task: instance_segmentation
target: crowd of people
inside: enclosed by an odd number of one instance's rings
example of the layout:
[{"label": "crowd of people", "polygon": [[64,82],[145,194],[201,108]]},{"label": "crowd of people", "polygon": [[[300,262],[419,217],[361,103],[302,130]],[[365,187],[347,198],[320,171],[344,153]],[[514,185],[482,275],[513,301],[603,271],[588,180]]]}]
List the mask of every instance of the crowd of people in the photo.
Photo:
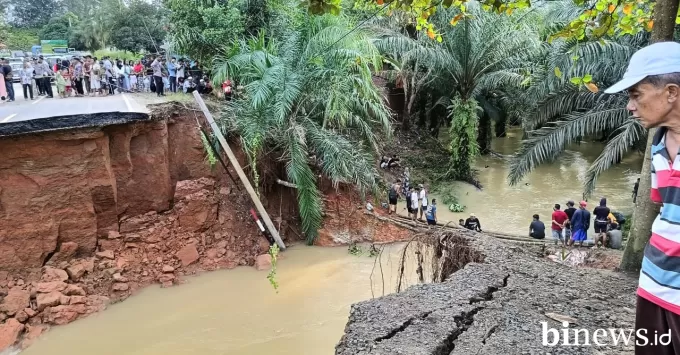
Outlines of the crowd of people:
[{"label": "crowd of people", "polygon": [[[556,245],[571,246],[578,242],[580,247],[587,238],[587,232],[590,227],[591,219],[591,212],[587,210],[587,201],[580,201],[578,209],[574,207],[575,205],[574,201],[567,201],[567,207],[563,211],[558,203],[554,205],[551,217],[551,227],[552,237]],[[599,205],[592,210],[594,233],[595,231],[594,244],[597,248],[616,247],[620,246],[622,236],[621,225],[626,222],[622,215],[611,211],[607,204],[606,198],[601,198]],[[535,214],[529,228],[529,236],[535,239],[544,239],[546,236],[545,229],[545,225],[540,219],[539,215]]]},{"label": "crowd of people", "polygon": [[[145,56],[137,60],[112,59],[107,56],[99,58],[88,55],[81,57],[76,56],[69,59],[59,59],[52,65],[41,55],[24,61],[23,66],[19,73],[13,73],[8,61],[2,58],[2,73],[5,79],[8,93],[8,102],[14,101],[14,91],[12,85],[12,79],[15,74],[20,77],[25,100],[33,100],[37,96],[54,97],[52,86],[53,80],[59,97],[105,96],[126,92],[153,92],[160,96],[165,96],[165,92],[181,92],[189,94],[197,90],[201,94],[211,94],[214,90],[212,84],[198,62],[182,58],[178,59],[173,56],[168,62],[164,56]],[[227,100],[232,98],[232,82],[226,79],[222,86],[222,92]]]},{"label": "crowd of people", "polygon": [[[388,214],[397,213],[397,204],[401,196],[405,198],[408,217],[414,221],[423,221],[423,216],[428,225],[437,225],[437,208],[436,199],[428,200],[428,193],[423,184],[413,187],[409,183],[409,171],[407,167],[400,178],[390,185],[388,192]],[[555,204],[553,208],[551,227],[552,237],[556,245],[571,246],[577,243],[581,247],[587,238],[587,233],[591,223],[591,212],[587,210],[587,201],[581,201],[576,209],[574,201],[568,201],[565,209],[561,210],[561,204]],[[621,226],[626,220],[620,213],[612,212],[608,206],[606,198],[602,198],[599,205],[594,208],[592,212],[595,235],[594,242],[596,247],[620,247],[622,237]],[[529,237],[536,239],[546,239],[546,228],[539,215],[535,213],[529,227]],[[482,232],[481,222],[475,214],[471,213],[467,220],[459,219],[459,225],[470,230]]]}]

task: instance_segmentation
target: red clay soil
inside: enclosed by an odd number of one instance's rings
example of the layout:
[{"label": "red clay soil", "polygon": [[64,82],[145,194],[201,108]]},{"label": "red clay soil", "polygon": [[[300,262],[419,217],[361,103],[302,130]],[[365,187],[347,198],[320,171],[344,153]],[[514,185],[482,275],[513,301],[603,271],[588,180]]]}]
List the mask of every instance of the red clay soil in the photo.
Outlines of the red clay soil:
[{"label": "red clay soil", "polygon": [[[106,308],[109,303],[124,300],[142,287],[156,283],[165,287],[181,283],[183,276],[202,271],[256,264],[257,269],[267,269],[269,243],[261,234],[249,213],[252,203],[243,188],[231,181],[219,165],[211,169],[205,161],[205,154],[192,113],[167,105],[155,109],[150,121],[93,128],[84,128],[0,138],[0,302],[0,352],[13,344],[26,348],[51,325],[61,325]],[[387,242],[408,239],[408,232],[364,214],[365,207],[354,191],[321,186],[326,193],[324,225],[317,243],[324,246],[346,244],[352,241]],[[301,240],[295,190],[272,182],[271,175],[285,176],[283,167],[264,162],[270,174],[263,174],[260,187],[261,199],[284,240],[288,242]],[[246,160],[237,145],[232,145],[243,166]]]},{"label": "red clay soil", "polygon": [[[341,188],[337,190],[324,191],[324,209],[325,215],[323,225],[315,244],[321,246],[332,246],[345,245],[355,242],[385,243],[408,240],[412,232],[387,222],[381,221],[371,215],[365,213],[367,204],[360,199],[358,192],[348,188]],[[386,211],[379,207],[374,209],[374,213],[381,216],[387,215]]]}]

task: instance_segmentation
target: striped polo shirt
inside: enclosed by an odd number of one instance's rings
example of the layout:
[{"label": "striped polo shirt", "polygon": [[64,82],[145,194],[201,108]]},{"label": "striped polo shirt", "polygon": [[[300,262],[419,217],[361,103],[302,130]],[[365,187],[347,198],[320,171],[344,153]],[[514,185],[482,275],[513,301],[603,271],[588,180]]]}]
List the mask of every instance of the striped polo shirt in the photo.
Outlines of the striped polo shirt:
[{"label": "striped polo shirt", "polygon": [[665,144],[666,128],[659,128],[653,140],[652,150],[651,196],[652,202],[663,203],[662,211],[656,218],[652,227],[652,234],[649,242],[645,249],[639,282],[638,295],[676,314],[680,314],[680,154],[678,154],[672,164]]}]

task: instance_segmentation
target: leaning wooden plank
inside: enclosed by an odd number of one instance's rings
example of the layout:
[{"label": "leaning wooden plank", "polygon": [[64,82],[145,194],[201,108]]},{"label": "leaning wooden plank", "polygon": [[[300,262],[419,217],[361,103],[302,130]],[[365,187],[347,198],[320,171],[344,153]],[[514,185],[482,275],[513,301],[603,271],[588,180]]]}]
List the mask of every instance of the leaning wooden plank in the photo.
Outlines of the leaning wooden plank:
[{"label": "leaning wooden plank", "polygon": [[205,103],[198,92],[194,91],[193,93],[194,97],[204,114],[210,126],[221,145],[247,191],[261,216],[268,230],[282,251],[286,248],[284,243],[280,237],[269,216],[245,174],[222,133],[214,120]]}]

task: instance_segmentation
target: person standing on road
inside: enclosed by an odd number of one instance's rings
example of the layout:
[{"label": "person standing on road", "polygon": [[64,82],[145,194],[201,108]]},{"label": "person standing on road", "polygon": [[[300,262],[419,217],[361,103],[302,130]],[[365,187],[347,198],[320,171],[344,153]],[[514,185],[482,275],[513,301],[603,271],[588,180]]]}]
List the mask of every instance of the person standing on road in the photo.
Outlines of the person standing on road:
[{"label": "person standing on road", "polygon": [[678,354],[680,345],[675,340],[680,332],[680,285],[678,257],[680,253],[680,211],[677,207],[680,203],[679,183],[677,177],[680,171],[680,160],[678,156],[680,148],[680,42],[657,42],[641,49],[632,55],[629,65],[621,80],[604,92],[610,94],[627,91],[629,100],[626,108],[639,120],[646,129],[658,128],[653,138],[651,149],[651,174],[650,197],[653,202],[664,206],[656,218],[651,229],[651,237],[645,247],[637,292],[636,331],[645,330],[647,335],[654,334],[670,334],[674,340],[666,345],[655,344],[644,346],[638,343],[635,349],[635,355]]},{"label": "person standing on road", "polygon": [[84,96],[83,79],[84,75],[83,70],[83,65],[79,57],[74,57],[74,68],[73,79],[77,98]]},{"label": "person standing on road", "polygon": [[42,77],[38,77],[36,73],[36,69],[38,66],[38,59],[37,57],[33,57],[32,64],[33,69],[34,67],[34,80],[36,91],[37,96],[41,96],[45,95],[42,84]]},{"label": "person standing on road", "polygon": [[158,55],[156,59],[152,62],[151,67],[153,71],[153,77],[156,89],[157,97],[165,96],[163,92],[163,75],[162,71],[163,67],[162,62],[162,56]]},{"label": "person standing on road", "polygon": [[101,93],[101,65],[100,65],[97,57],[94,57],[91,63],[90,89],[94,95],[100,95]]},{"label": "person standing on road", "polygon": [[83,75],[85,91],[86,91],[88,96],[90,96],[92,92],[91,84],[92,62],[92,58],[90,55],[86,55],[85,58],[83,65]]},{"label": "person standing on road", "polygon": [[108,94],[110,95],[114,95],[115,91],[116,83],[114,82],[115,78],[114,73],[114,67],[108,56],[107,56],[103,58],[103,70],[105,71],[105,75],[108,88]]},{"label": "person standing on road", "polygon": [[7,93],[8,98],[7,102],[11,102],[15,101],[15,97],[13,85],[13,75],[12,68],[8,60],[3,58],[2,63],[2,74],[4,77],[5,86]]},{"label": "person standing on road", "polygon": [[48,98],[53,98],[53,93],[52,89],[51,80],[52,71],[48,63],[40,55],[37,65],[34,67],[36,82],[36,84],[43,88],[42,89],[43,93],[47,95]]},{"label": "person standing on road", "polygon": [[173,93],[177,92],[177,71],[176,58],[172,57],[170,61],[167,65],[167,69],[169,78],[169,91]]},{"label": "person standing on road", "polygon": [[23,68],[20,72],[21,84],[22,84],[24,100],[28,100],[30,95],[30,100],[34,100],[32,84],[34,71],[34,69],[29,61],[25,61]]}]

